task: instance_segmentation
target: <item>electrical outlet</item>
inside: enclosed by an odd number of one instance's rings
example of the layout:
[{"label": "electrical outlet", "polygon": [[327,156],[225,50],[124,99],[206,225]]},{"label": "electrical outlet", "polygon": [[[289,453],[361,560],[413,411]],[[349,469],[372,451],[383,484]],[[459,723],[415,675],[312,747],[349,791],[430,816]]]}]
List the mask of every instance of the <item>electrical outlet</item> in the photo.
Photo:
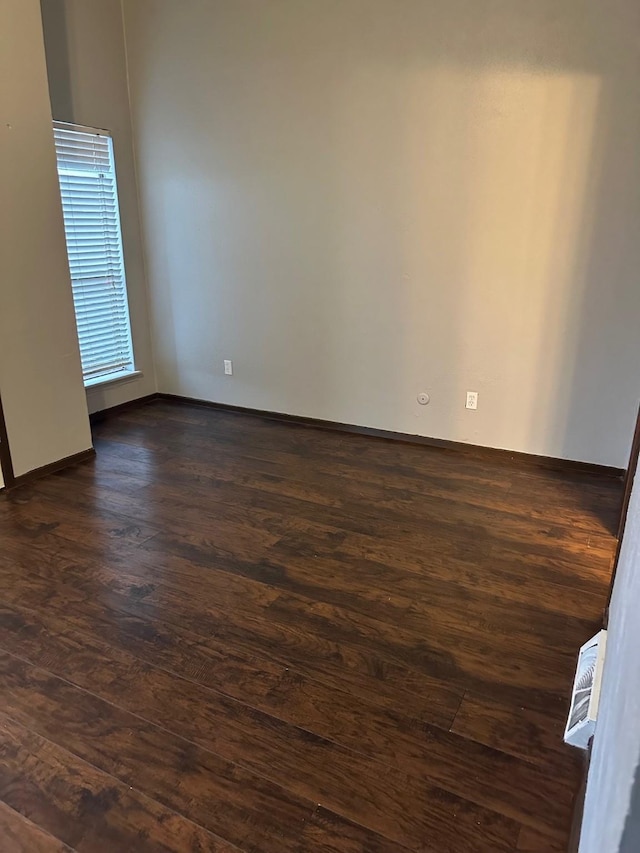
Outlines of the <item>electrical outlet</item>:
[{"label": "electrical outlet", "polygon": [[233,375],[233,365],[231,360],[226,360],[225,358],[224,363],[224,371],[225,375],[229,375],[229,376]]},{"label": "electrical outlet", "polygon": [[476,410],[478,407],[478,392],[474,391],[467,391],[466,396],[466,408],[472,410]]}]

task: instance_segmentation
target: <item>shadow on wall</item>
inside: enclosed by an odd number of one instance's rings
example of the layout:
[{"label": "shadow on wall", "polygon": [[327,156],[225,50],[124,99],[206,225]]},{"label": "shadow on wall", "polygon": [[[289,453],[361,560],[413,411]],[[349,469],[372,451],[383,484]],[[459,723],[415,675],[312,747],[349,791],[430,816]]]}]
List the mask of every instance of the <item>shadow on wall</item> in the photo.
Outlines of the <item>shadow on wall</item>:
[{"label": "shadow on wall", "polygon": [[[557,426],[563,433],[563,448],[587,459],[590,448],[612,446],[624,449],[617,465],[626,466],[634,428],[634,416],[640,396],[640,368],[638,324],[640,316],[640,279],[639,270],[640,177],[638,151],[640,132],[640,110],[620,96],[629,93],[629,79],[610,74],[602,77],[589,172],[588,193],[583,206],[583,221],[575,273],[581,291],[573,306],[570,319],[575,329],[568,352],[573,368],[558,389],[558,400],[567,400],[563,419]],[[604,423],[596,414],[600,411],[613,413]],[[635,67],[640,73],[640,61]]]},{"label": "shadow on wall", "polygon": [[73,122],[74,117],[71,76],[69,60],[69,29],[67,23],[66,0],[41,0],[41,9],[43,25],[45,36],[45,49],[50,95],[52,102],[52,114],[57,117],[64,116],[66,121]]},{"label": "shadow on wall", "polygon": [[636,853],[640,848],[640,764],[636,769],[628,813],[626,819],[622,838],[619,853]]},{"label": "shadow on wall", "polygon": [[[613,462],[612,457],[597,459],[593,448],[629,448],[640,385],[640,353],[636,331],[640,312],[640,282],[637,275],[640,171],[633,147],[640,139],[640,111],[629,109],[627,77],[579,67],[565,71],[561,57],[542,59],[536,69],[521,56],[490,68],[464,59],[425,68],[409,54],[396,65],[400,79],[385,100],[388,69],[376,80],[376,66],[352,68],[340,85],[342,96],[340,174],[336,182],[339,262],[325,277],[333,286],[323,327],[331,339],[326,403],[340,385],[339,376],[349,358],[350,331],[366,318],[369,334],[365,359],[395,389],[392,405],[400,411],[418,386],[405,366],[420,365],[420,374],[453,395],[447,418],[437,423],[437,436],[448,437],[459,432],[465,389],[479,387],[483,406],[492,410],[491,432],[456,437],[502,447],[513,447],[584,460]],[[382,271],[389,286],[382,307],[370,300],[369,283]],[[381,195],[367,196],[367,188],[377,184]],[[425,282],[439,282],[437,289],[425,288]],[[372,123],[383,133],[370,136]],[[366,112],[376,108],[375,122]]]}]

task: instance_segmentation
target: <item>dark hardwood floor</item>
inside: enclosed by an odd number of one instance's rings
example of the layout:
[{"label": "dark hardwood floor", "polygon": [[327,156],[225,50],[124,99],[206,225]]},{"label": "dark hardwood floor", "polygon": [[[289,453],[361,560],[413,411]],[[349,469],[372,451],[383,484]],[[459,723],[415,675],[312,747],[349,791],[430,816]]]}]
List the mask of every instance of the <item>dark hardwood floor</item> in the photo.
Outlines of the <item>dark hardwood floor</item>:
[{"label": "dark hardwood floor", "polygon": [[208,409],[155,402],[95,426],[96,459],[0,497],[1,689],[0,850],[7,851],[256,851],[260,853],[500,853],[565,851],[581,758],[561,742],[577,647],[601,626],[622,483],[601,475],[545,471],[444,450],[336,433]]}]

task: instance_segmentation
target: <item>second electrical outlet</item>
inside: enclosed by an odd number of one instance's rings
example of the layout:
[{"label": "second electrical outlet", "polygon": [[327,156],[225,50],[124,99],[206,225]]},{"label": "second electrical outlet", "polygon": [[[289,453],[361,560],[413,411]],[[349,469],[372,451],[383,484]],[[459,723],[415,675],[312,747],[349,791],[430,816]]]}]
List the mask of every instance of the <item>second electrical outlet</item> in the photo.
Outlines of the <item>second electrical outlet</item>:
[{"label": "second electrical outlet", "polygon": [[224,363],[224,371],[225,375],[229,375],[229,376],[233,375],[233,365],[231,360],[226,360],[225,358]]}]

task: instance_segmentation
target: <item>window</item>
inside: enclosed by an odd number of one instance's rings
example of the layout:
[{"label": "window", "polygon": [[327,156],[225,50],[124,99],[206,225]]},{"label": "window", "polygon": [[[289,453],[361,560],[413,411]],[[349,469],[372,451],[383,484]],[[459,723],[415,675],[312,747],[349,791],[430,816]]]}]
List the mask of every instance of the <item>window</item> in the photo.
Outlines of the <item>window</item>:
[{"label": "window", "polygon": [[86,387],[132,372],[134,368],[125,276],[112,140],[109,132],[75,125],[54,122],[54,134],[68,256],[84,380]]}]

